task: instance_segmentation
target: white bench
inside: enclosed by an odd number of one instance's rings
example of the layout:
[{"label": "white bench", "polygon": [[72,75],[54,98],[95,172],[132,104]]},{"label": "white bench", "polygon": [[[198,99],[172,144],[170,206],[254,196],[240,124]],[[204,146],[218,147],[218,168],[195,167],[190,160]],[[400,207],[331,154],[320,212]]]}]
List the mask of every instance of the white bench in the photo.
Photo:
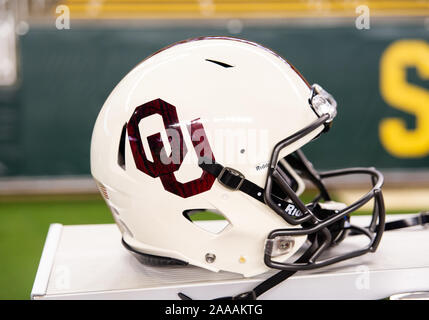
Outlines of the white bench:
[{"label": "white bench", "polygon": [[[272,272],[253,278],[244,279],[241,275],[225,272],[216,273],[192,266],[170,267],[151,267],[140,264],[121,244],[121,236],[115,225],[87,225],[65,226],[58,224],[51,224],[31,294],[31,299],[178,299],[177,293],[182,292],[195,299],[209,299],[242,293],[251,289],[264,279],[268,277]],[[281,284],[262,295],[259,299],[380,299],[404,292],[429,291],[429,229],[417,226],[394,231],[386,231],[376,253],[372,253],[317,270],[299,272]],[[363,243],[364,237],[352,237],[343,245],[343,249]],[[362,225],[366,223],[368,217],[352,217],[352,222]],[[388,217],[388,221],[404,217],[393,215]],[[331,250],[339,252],[341,246]],[[215,225],[218,221],[206,222]]]}]

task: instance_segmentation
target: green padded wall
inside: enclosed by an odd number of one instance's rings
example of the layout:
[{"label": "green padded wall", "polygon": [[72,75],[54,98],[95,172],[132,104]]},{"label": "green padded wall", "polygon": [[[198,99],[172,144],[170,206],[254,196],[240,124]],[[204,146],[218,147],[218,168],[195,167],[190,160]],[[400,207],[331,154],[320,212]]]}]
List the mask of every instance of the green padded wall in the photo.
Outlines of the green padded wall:
[{"label": "green padded wall", "polygon": [[[171,43],[191,37],[213,35],[230,35],[225,27],[158,27],[120,28],[74,27],[69,30],[59,30],[47,27],[32,28],[28,33],[20,38],[20,80],[15,88],[0,88],[0,176],[32,176],[89,175],[89,153],[91,133],[96,116],[108,94],[126,73],[148,55]],[[380,93],[380,57],[393,42],[403,39],[416,39],[429,44],[429,31],[422,25],[398,25],[386,23],[382,25],[373,25],[370,30],[357,30],[354,25],[338,27],[245,26],[239,37],[262,43],[284,56],[312,83],[319,83],[334,95],[339,105],[339,114],[330,133],[315,141],[305,148],[307,155],[314,163],[317,168],[327,168],[374,165],[381,168],[429,168],[429,158],[426,154],[418,157],[403,158],[392,155],[382,145],[379,138],[379,124],[382,119],[388,117],[399,117],[405,120],[410,130],[415,126],[415,115],[394,108],[385,102]],[[429,79],[423,79],[415,66],[411,65],[406,69],[407,80],[429,92]]]}]

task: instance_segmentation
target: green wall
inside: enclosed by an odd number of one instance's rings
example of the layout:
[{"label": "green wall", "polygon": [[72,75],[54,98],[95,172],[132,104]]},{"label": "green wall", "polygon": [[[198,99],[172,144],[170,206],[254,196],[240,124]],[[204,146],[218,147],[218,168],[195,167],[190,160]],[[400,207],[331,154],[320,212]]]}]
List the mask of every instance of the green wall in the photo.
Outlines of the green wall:
[{"label": "green wall", "polygon": [[[0,176],[37,176],[89,174],[89,153],[91,132],[96,117],[104,101],[112,89],[129,70],[147,56],[170,43],[192,37],[211,35],[230,35],[225,27],[168,27],[114,28],[78,27],[72,26],[71,30],[58,30],[46,27],[31,28],[27,34],[20,37],[20,82],[16,87],[0,89]],[[317,168],[327,168],[374,165],[381,168],[429,168],[429,157],[424,155],[417,158],[398,158],[388,153],[380,143],[378,132],[380,120],[386,117],[401,117],[411,129],[415,126],[415,117],[391,107],[381,98],[379,86],[379,70],[380,58],[385,49],[394,42],[401,39],[418,39],[429,42],[429,31],[421,25],[396,25],[387,23],[382,25],[373,25],[370,30],[357,30],[354,25],[339,27],[245,26],[242,33],[237,36],[261,43],[280,53],[301,71],[310,83],[319,83],[333,94],[339,105],[339,114],[330,133],[322,137],[304,149]],[[429,90],[429,79],[422,79],[414,66],[407,67],[407,81]]]}]

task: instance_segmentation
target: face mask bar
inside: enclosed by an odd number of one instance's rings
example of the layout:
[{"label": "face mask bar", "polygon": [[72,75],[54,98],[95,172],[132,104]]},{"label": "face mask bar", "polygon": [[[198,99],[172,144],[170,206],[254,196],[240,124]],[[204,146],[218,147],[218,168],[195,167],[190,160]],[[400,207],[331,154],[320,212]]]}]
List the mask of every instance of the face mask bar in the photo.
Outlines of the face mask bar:
[{"label": "face mask bar", "polygon": [[[352,168],[348,169],[329,171],[320,173],[320,177],[324,179],[347,174],[368,174],[372,177],[373,187],[367,194],[351,205],[342,210],[334,212],[332,216],[324,220],[317,219],[313,219],[310,227],[297,228],[291,229],[281,229],[273,230],[267,237],[264,259],[267,266],[278,269],[292,271],[307,270],[321,267],[371,252],[375,251],[381,239],[384,230],[385,218],[385,211],[381,188],[383,181],[381,173],[374,169],[370,168]],[[374,205],[371,223],[367,228],[363,228],[351,225],[344,228],[347,230],[352,230],[354,234],[361,234],[367,236],[369,240],[368,246],[352,252],[318,261],[319,256],[332,244],[332,237],[328,227],[345,218],[351,213],[358,209],[374,198]],[[281,263],[272,260],[272,252],[275,239],[279,237],[284,238],[304,235],[312,235],[317,236],[318,240],[322,242],[309,259],[307,263]],[[316,216],[308,208],[310,218]],[[295,203],[296,207],[300,204]],[[273,210],[274,208],[270,205]]]},{"label": "face mask bar", "polygon": [[[306,177],[319,189],[320,195],[309,205],[304,204],[298,196],[287,183],[287,178],[282,170],[278,167],[278,163],[280,151],[323,125],[328,127],[336,113],[336,104],[332,97],[318,86],[314,85],[310,103],[313,109],[320,117],[308,126],[276,144],[272,153],[264,191],[264,200],[267,205],[291,225],[303,225],[299,228],[274,230],[269,234],[266,242],[264,260],[266,265],[272,268],[290,271],[297,271],[318,268],[375,251],[381,239],[385,222],[385,211],[381,188],[384,180],[382,174],[374,168],[352,168],[328,171],[319,173],[314,170],[311,164],[299,150],[294,154],[297,158],[296,162],[301,168]],[[368,193],[352,204],[341,210],[333,210],[327,218],[322,218],[316,214],[315,205],[322,199],[329,201],[330,197],[323,183],[323,179],[354,174],[368,174],[371,178],[372,188]],[[374,206],[370,225],[366,228],[349,225],[343,227],[345,232],[351,229],[354,234],[365,235],[369,240],[368,245],[363,248],[341,255],[319,260],[322,253],[335,242],[329,228],[342,220],[347,219],[350,214],[371,200],[374,199]],[[307,262],[283,263],[272,260],[273,249],[275,245],[276,238],[282,239],[301,235],[308,235],[312,244],[308,250],[312,252]],[[298,217],[287,214],[278,204],[272,193],[274,184],[280,187],[302,214]],[[313,103],[315,99],[321,108],[315,110]],[[335,111],[330,112],[329,106]],[[320,115],[318,111],[326,112]]]},{"label": "face mask bar", "polygon": [[[285,139],[276,144],[271,155],[270,165],[264,190],[264,197],[265,203],[271,207],[274,211],[287,221],[290,225],[299,225],[312,219],[319,220],[303,202],[299,198],[289,185],[286,182],[286,178],[283,171],[278,169],[277,165],[280,151],[291,144],[302,138],[316,129],[325,124],[325,122],[329,119],[329,115],[325,114],[308,126]],[[285,213],[278,205],[278,204],[272,196],[273,184],[275,180],[284,193],[285,192],[303,214],[302,218],[295,218]]]}]

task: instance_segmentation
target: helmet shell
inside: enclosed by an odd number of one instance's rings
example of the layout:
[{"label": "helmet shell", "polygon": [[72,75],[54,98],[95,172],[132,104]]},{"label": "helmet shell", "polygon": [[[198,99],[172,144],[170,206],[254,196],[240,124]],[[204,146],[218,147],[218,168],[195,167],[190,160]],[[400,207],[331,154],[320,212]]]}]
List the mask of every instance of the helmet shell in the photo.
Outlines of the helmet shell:
[{"label": "helmet shell", "polygon": [[[203,172],[199,167],[196,149],[190,134],[191,123],[197,123],[216,161],[239,171],[249,180],[264,188],[268,162],[274,145],[316,120],[317,116],[308,104],[311,93],[309,85],[289,63],[267,48],[252,42],[233,38],[211,37],[187,40],[168,47],[147,58],[127,74],[114,89],[103,106],[96,121],[91,142],[91,172],[100,187],[127,244],[135,250],[148,254],[178,259],[214,271],[224,270],[254,276],[270,269],[264,264],[265,239],[271,230],[292,227],[267,206],[242,192],[229,190],[213,179],[208,179],[205,188],[184,196],[167,190],[176,188],[169,182],[161,181],[162,172],[151,175],[138,168],[132,148],[129,123],[135,121],[134,129],[138,131],[147,162],[154,162],[147,137],[157,135],[162,142],[168,155],[172,148],[165,133],[166,119],[174,120],[170,127],[180,128],[182,141],[187,151],[173,175],[178,184],[201,179]],[[227,220],[228,226],[219,233],[210,232],[184,217],[183,211],[203,208],[220,212]],[[142,110],[160,100],[173,116],[160,112],[133,121],[138,106]],[[283,157],[309,142],[322,131],[322,127],[282,150]],[[294,247],[286,254],[277,258],[283,261],[295,253],[305,241],[306,236],[296,237]],[[123,137],[126,141],[122,145],[125,162],[122,166],[118,162],[118,153]],[[216,260],[207,262],[206,254],[215,255]]]}]

